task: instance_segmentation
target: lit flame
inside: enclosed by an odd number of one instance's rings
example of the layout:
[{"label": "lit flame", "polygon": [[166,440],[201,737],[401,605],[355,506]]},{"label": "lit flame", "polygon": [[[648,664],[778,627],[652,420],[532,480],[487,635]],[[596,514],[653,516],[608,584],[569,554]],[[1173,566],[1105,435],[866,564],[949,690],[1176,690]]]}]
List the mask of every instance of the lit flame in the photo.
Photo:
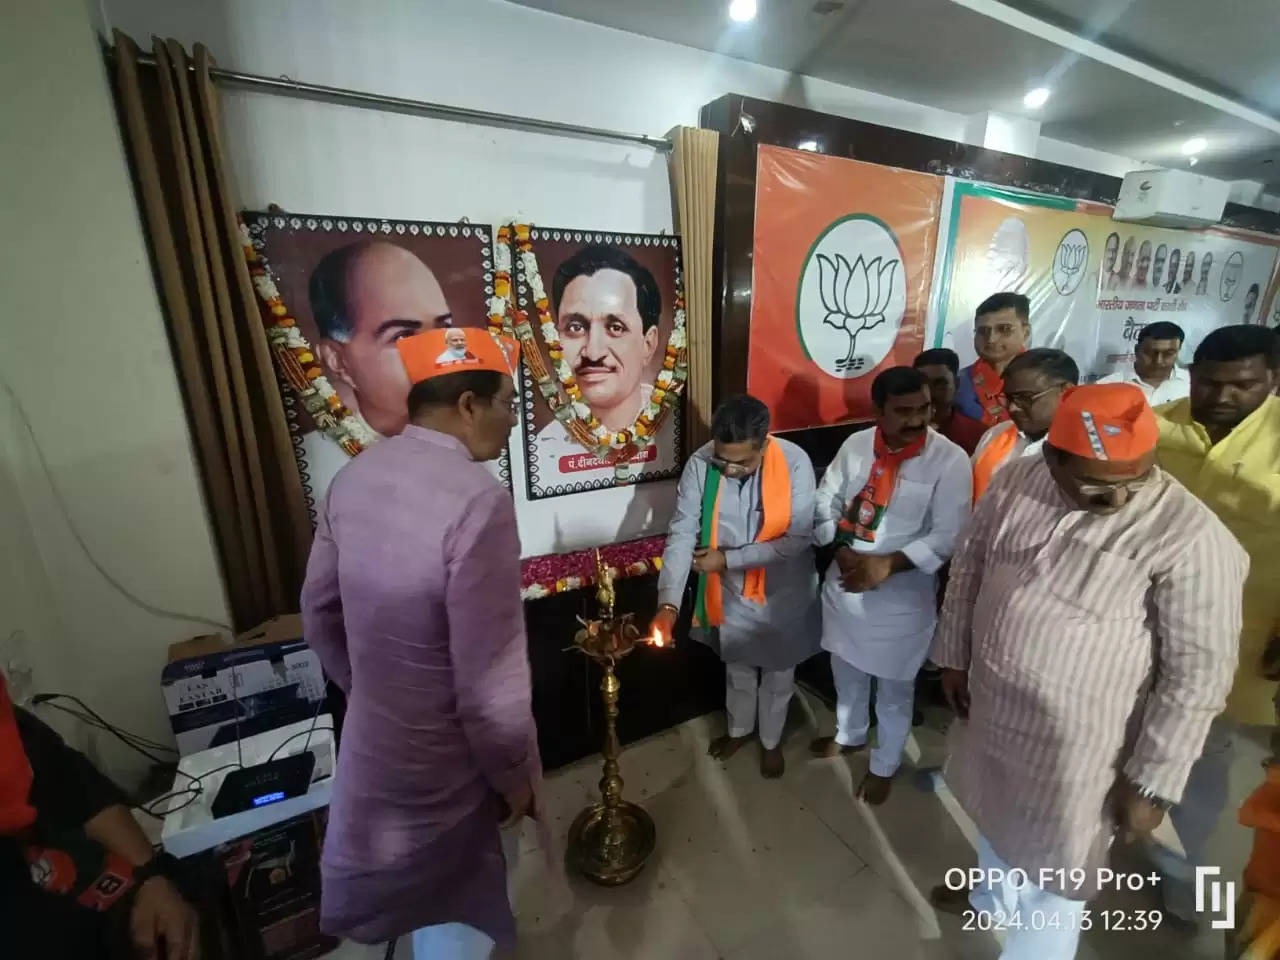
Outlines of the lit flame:
[{"label": "lit flame", "polygon": [[650,644],[657,647],[662,647],[666,645],[665,639],[661,631],[655,626],[651,634],[647,639]]}]

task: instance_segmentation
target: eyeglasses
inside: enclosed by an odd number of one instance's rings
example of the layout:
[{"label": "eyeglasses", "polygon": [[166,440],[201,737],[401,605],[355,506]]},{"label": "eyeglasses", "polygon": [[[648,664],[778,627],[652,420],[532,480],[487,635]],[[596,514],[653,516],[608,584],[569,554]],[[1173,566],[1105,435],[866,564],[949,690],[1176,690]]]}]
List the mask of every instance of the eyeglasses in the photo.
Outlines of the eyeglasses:
[{"label": "eyeglasses", "polygon": [[1035,393],[1006,393],[1005,398],[1007,406],[1016,406],[1025,411],[1039,399],[1054,390],[1061,389],[1065,384],[1055,384]]},{"label": "eyeglasses", "polygon": [[728,461],[713,455],[708,458],[710,463],[714,466],[723,474],[730,477],[740,477],[745,476],[752,472],[755,468],[755,464],[745,464],[732,461]]},{"label": "eyeglasses", "polygon": [[1142,476],[1131,480],[1112,483],[1094,483],[1076,482],[1076,488],[1081,495],[1088,498],[1104,497],[1119,489],[1124,489],[1130,496],[1138,494],[1150,481],[1152,473],[1148,472]]},{"label": "eyeglasses", "polygon": [[996,335],[1003,337],[1010,337],[1020,328],[1012,324],[1004,323],[987,326],[977,326],[975,329],[975,334],[985,337]]}]

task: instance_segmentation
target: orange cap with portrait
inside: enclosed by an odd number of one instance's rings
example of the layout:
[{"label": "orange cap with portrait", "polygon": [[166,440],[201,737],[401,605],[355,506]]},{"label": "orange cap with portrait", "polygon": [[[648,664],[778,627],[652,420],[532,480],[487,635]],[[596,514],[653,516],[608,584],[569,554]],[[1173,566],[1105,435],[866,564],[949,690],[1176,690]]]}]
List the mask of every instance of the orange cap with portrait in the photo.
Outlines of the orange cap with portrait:
[{"label": "orange cap with portrait", "polygon": [[507,336],[495,336],[484,329],[467,327],[451,327],[429,330],[397,341],[397,348],[411,383],[416,383],[442,375],[470,370],[489,370],[514,377],[519,357],[519,344]]}]

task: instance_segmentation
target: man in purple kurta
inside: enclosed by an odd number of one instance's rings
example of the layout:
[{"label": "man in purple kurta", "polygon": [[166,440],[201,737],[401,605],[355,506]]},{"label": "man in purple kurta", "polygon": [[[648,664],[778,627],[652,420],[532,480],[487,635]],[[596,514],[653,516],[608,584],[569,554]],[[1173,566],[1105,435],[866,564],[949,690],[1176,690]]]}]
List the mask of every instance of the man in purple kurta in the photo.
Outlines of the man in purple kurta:
[{"label": "man in purple kurta", "polygon": [[530,701],[530,675],[520,597],[519,542],[510,494],[481,465],[499,455],[514,424],[514,344],[468,328],[467,359],[441,364],[445,330],[431,331],[401,340],[398,349],[414,385],[408,397],[410,423],[400,435],[381,440],[339,472],[329,489],[318,523],[301,600],[305,637],[348,700],[322,863],[321,927],[328,933],[374,943],[413,932],[417,957],[485,957],[494,945],[515,939],[499,826],[531,812],[541,768]]}]

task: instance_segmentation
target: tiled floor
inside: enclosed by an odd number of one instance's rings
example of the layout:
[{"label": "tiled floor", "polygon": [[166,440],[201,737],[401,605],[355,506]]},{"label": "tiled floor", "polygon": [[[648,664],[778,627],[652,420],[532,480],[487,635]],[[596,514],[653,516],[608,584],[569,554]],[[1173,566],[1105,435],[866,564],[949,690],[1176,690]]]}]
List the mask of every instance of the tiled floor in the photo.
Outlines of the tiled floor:
[{"label": "tiled floor", "polygon": [[[890,960],[996,958],[1000,948],[990,934],[962,931],[958,919],[936,913],[927,905],[927,893],[948,868],[974,864],[971,828],[948,794],[923,791],[913,784],[911,764],[905,764],[887,804],[874,809],[854,800],[853,791],[866,769],[865,756],[817,762],[806,755],[809,737],[832,726],[831,713],[811,696],[798,699],[786,748],[788,770],[782,781],[765,781],[758,775],[758,749],[752,744],[724,763],[706,757],[706,745],[724,723],[720,714],[700,718],[625,749],[621,760],[627,798],[645,805],[657,824],[658,847],[643,875],[626,887],[610,890],[564,875],[561,862],[565,834],[575,813],[594,798],[599,777],[598,757],[558,771],[547,780],[557,868],[550,871],[527,829],[511,883],[521,939],[516,956],[530,960],[765,960],[849,957]],[[1221,934],[1204,931],[1198,937],[1164,930],[1142,934],[1090,932],[1079,950],[1081,960],[1123,960],[1136,956],[1194,960],[1223,957]],[[1227,823],[1217,839],[1225,874],[1238,873],[1246,851],[1247,834]],[[908,752],[917,764],[942,758],[945,736],[929,724],[917,728]],[[1240,799],[1257,780],[1257,763],[1243,760],[1233,772],[1233,797]],[[343,960],[382,960],[383,949],[347,945],[331,956]],[[1141,894],[1094,903],[1095,910],[1118,905],[1156,906]],[[398,959],[410,955],[402,942]]]}]

